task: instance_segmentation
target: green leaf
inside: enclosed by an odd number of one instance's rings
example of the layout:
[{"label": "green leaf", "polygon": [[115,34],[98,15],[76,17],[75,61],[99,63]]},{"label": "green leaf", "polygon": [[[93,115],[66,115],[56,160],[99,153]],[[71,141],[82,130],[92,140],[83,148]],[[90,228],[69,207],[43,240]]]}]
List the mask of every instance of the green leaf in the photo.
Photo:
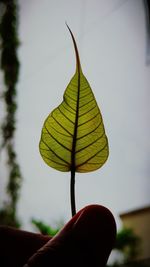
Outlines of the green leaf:
[{"label": "green leaf", "polygon": [[99,168],[104,164],[108,157],[109,152],[108,145],[108,141],[106,136],[101,113],[95,99],[94,95],[88,82],[82,71],[77,46],[74,37],[69,27],[68,28],[72,37],[76,56],[76,71],[65,91],[62,103],[50,113],[44,123],[41,136],[40,145],[40,152],[43,159],[48,165],[60,171],[66,172],[74,170],[76,172],[88,172],[93,171]]}]

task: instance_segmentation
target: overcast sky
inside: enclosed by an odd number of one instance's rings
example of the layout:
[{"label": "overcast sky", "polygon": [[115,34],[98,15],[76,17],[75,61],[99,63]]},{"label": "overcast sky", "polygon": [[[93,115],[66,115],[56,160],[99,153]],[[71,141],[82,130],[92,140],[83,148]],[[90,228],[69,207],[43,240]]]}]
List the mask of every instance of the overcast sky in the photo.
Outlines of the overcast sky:
[{"label": "overcast sky", "polygon": [[75,58],[72,41],[65,25],[66,20],[75,35],[78,46],[83,71],[91,86],[102,113],[105,127],[109,142],[110,154],[107,162],[100,170],[86,174],[76,174],[76,194],[77,210],[88,204],[95,203],[104,205],[111,209],[117,219],[120,213],[150,204],[150,166],[149,162],[150,148],[149,138],[150,134],[150,109],[149,105],[150,87],[150,67],[146,65],[146,34],[144,8],[141,0],[75,0],[42,0],[20,0],[20,22],[19,31],[21,44],[19,51],[19,55],[21,66],[18,88],[18,102],[16,142],[18,157],[24,179],[18,208],[18,212],[25,229],[30,229],[30,221],[32,217],[43,220],[48,223],[62,219],[66,221],[71,217],[70,204],[70,173],[61,173],[47,166],[42,159],[39,152],[39,141],[44,120],[52,110],[60,104],[65,89],[75,70]]}]

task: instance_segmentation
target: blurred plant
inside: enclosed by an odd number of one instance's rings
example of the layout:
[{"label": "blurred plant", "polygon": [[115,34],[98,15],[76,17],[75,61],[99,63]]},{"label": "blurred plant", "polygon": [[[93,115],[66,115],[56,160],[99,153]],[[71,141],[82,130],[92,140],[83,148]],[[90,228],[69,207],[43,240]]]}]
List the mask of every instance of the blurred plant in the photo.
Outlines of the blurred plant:
[{"label": "blurred plant", "polygon": [[134,259],[138,254],[139,245],[140,239],[134,232],[133,229],[127,228],[123,228],[117,233],[117,237],[116,241],[115,248],[120,251],[123,252],[124,256],[124,260],[126,261],[130,261]]},{"label": "blurred plant", "polygon": [[146,62],[148,66],[150,63],[150,1],[148,0],[144,0],[145,8],[145,19],[146,23],[147,39],[147,53]]},{"label": "blurred plant", "polygon": [[[123,258],[122,263],[121,263],[117,261],[110,265],[109,266],[117,267],[122,265],[120,264],[125,264],[131,262],[132,262],[132,267],[139,250],[140,238],[134,233],[133,229],[127,228],[122,228],[117,234],[116,241],[114,249],[118,251],[122,254]],[[135,262],[135,266],[137,266],[138,263]]]},{"label": "blurred plant", "polygon": [[37,219],[32,219],[32,221],[31,221],[34,226],[39,230],[41,234],[46,235],[50,235],[51,237],[55,236],[62,227],[63,225],[63,223],[59,223],[59,225],[55,228],[54,228],[49,225],[48,225],[42,221],[36,220]]},{"label": "blurred plant", "polygon": [[16,85],[18,80],[19,72],[19,62],[17,54],[18,44],[19,46],[18,33],[18,8],[17,1],[13,0],[0,0],[0,10],[1,8],[0,17],[0,66],[3,72],[4,86],[3,94],[1,97],[4,101],[6,109],[6,115],[3,122],[1,126],[1,135],[2,139],[1,150],[5,149],[7,156],[7,164],[9,172],[9,180],[7,185],[7,189],[8,199],[7,203],[3,203],[3,207],[0,211],[0,223],[14,226],[19,227],[19,222],[16,213],[16,208],[17,202],[19,195],[19,191],[21,184],[22,178],[20,169],[19,165],[17,161],[17,157],[15,149],[14,140],[16,125],[16,117],[17,103],[16,98],[17,94]]}]

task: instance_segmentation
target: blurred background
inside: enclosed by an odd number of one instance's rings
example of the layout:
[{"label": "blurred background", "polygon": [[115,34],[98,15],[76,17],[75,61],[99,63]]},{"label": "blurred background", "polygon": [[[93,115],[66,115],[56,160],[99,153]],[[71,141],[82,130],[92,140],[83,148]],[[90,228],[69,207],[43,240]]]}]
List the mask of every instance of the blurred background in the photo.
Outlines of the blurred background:
[{"label": "blurred background", "polygon": [[[139,238],[143,239],[142,247],[134,258],[143,259],[150,258],[149,250],[150,246],[150,204],[150,166],[149,162],[150,146],[149,138],[150,134],[150,107],[149,103],[150,89],[150,43],[149,2],[142,0],[75,0],[55,0],[29,0],[24,1],[0,0],[0,54],[1,58],[0,91],[1,148],[0,157],[0,224],[7,224],[31,231],[36,231],[36,227],[41,230],[39,222],[45,227],[50,225],[56,230],[71,218],[70,199],[70,173],[62,173],[48,167],[43,161],[39,152],[39,141],[44,120],[52,110],[61,103],[64,91],[75,71],[75,58],[72,41],[65,23],[66,21],[74,34],[78,47],[83,71],[90,84],[102,113],[105,127],[109,142],[110,154],[106,164],[100,169],[94,172],[83,174],[76,174],[76,200],[77,210],[89,204],[96,203],[108,207],[114,215],[117,223],[118,231],[127,238],[127,243],[132,243],[132,249]],[[134,254],[135,252],[129,252],[126,243],[123,248],[126,254]]]}]

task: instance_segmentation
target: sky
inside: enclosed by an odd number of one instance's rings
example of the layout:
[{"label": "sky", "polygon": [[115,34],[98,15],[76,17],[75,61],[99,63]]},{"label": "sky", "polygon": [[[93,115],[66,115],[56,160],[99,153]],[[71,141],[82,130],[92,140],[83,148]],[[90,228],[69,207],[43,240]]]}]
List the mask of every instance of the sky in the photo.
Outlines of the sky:
[{"label": "sky", "polygon": [[149,162],[150,146],[149,138],[150,134],[150,111],[149,102],[150,66],[146,64],[146,33],[144,8],[142,0],[92,0],[61,0],[42,0],[19,0],[20,14],[19,35],[21,44],[18,53],[21,65],[18,87],[18,109],[17,114],[16,149],[23,176],[23,181],[18,208],[18,213],[24,229],[28,230],[32,229],[30,221],[34,218],[53,224],[62,220],[67,221],[71,218],[70,199],[70,172],[62,173],[47,166],[42,159],[39,152],[39,143],[43,122],[51,111],[61,103],[64,91],[75,71],[75,56],[71,39],[65,23],[67,22],[75,36],[79,51],[83,72],[90,84],[102,113],[106,132],[108,137],[110,154],[108,160],[102,168],[94,172],[83,174],[76,174],[76,205],[78,210],[86,205],[94,203],[103,205],[109,208],[115,216],[119,228],[120,224],[118,217],[120,213],[150,205],[150,166]]}]

